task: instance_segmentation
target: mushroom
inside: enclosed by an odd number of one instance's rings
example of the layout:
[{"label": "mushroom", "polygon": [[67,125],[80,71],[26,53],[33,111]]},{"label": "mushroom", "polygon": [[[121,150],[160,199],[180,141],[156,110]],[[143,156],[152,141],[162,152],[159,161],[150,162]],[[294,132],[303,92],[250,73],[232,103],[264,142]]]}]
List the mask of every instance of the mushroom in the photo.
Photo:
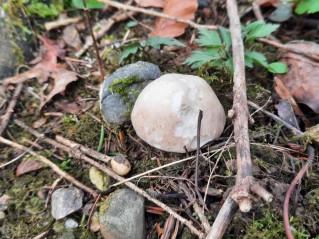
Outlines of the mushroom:
[{"label": "mushroom", "polygon": [[201,125],[200,142],[200,147],[212,140],[219,138],[223,131],[226,120],[225,112],[220,102],[210,86],[205,80],[197,76],[177,74],[166,74],[157,79],[144,88],[136,100],[131,116],[132,123],[137,135],[149,144],[159,149],[170,152],[185,153],[185,146],[188,151],[194,151],[197,147],[197,128],[199,111],[203,110],[203,117]]},{"label": "mushroom", "polygon": [[125,156],[119,153],[114,157],[111,160],[111,166],[114,172],[117,174],[121,176],[125,176],[126,175],[130,172],[131,168],[131,164],[130,163],[125,157]]}]

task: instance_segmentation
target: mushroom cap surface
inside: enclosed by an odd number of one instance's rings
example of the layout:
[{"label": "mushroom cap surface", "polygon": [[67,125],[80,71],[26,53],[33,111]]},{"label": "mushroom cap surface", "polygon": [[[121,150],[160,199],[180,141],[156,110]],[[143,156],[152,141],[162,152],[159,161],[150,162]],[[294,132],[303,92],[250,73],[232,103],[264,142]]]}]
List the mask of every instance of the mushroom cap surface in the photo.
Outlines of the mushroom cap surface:
[{"label": "mushroom cap surface", "polygon": [[177,74],[166,74],[157,79],[144,88],[136,100],[131,116],[131,120],[134,128],[138,136],[153,147],[170,152],[185,153],[185,146],[188,151],[194,151],[197,147],[197,129],[199,110],[203,110],[203,116],[201,124],[200,147],[212,140],[219,138],[223,131],[226,120],[225,112],[220,102],[214,92],[206,81],[198,76]]}]

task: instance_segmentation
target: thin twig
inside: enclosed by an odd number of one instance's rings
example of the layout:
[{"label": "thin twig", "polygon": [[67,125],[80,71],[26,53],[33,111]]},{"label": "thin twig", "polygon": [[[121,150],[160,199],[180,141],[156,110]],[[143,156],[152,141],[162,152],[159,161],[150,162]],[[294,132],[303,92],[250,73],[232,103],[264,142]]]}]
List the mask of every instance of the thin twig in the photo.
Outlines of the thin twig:
[{"label": "thin twig", "polygon": [[56,141],[65,145],[68,145],[73,148],[77,148],[84,153],[92,157],[105,163],[109,163],[112,159],[113,157],[108,156],[91,149],[79,144],[74,142],[59,135],[56,135]]},{"label": "thin twig", "polygon": [[200,146],[200,135],[201,123],[203,116],[203,111],[201,110],[199,110],[198,120],[197,129],[197,146],[196,155],[195,172],[195,190],[199,198],[201,197],[201,195],[198,188],[198,166],[199,162]]},{"label": "thin twig", "polygon": [[308,52],[303,51],[303,50],[296,47],[291,46],[282,44],[275,41],[270,40],[265,38],[260,38],[259,41],[265,43],[274,47],[288,51],[305,56],[306,57],[315,61],[319,61],[319,56],[315,54],[312,54]]},{"label": "thin twig", "polygon": [[42,156],[28,148],[24,146],[14,142],[6,139],[0,136],[0,142],[20,150],[25,151],[32,155],[33,156],[37,157],[40,161],[47,165],[55,172],[72,183],[78,187],[94,196],[94,197],[98,195],[97,194],[96,191],[86,186],[80,182],[78,181],[73,177],[62,170],[48,159]]},{"label": "thin twig", "polygon": [[[123,13],[117,12],[108,18],[106,22],[104,21],[106,20],[102,20],[103,24],[100,24],[101,26],[97,33],[96,31],[94,35],[97,38],[95,39],[99,39],[104,36],[115,23],[118,22],[128,19],[129,17],[134,15],[135,13],[136,12],[127,13]],[[92,46],[93,42],[92,38],[90,37],[91,38],[87,38],[85,43],[82,48],[78,50],[75,54],[76,57],[78,58]],[[126,3],[127,4],[131,4],[132,2],[132,0],[131,0]]]},{"label": "thin twig", "polygon": [[213,25],[201,25],[194,22],[190,20],[182,18],[178,18],[172,15],[161,13],[156,11],[150,10],[144,8],[136,7],[109,0],[100,0],[98,1],[103,2],[111,6],[115,7],[119,9],[142,13],[153,16],[169,19],[178,22],[185,23],[193,27],[194,28],[203,28],[215,30],[218,30],[218,27]]},{"label": "thin twig", "polygon": [[193,195],[190,191],[185,183],[181,181],[178,182],[179,188],[179,189],[185,194],[188,199],[188,201],[192,203],[194,210],[197,214],[199,218],[202,223],[203,228],[204,228],[206,233],[208,233],[210,229],[210,226],[208,221],[201,208],[196,201],[195,193],[193,197]]},{"label": "thin twig", "polygon": [[283,120],[279,117],[262,108],[256,104],[250,101],[248,101],[248,105],[262,112],[273,119],[279,123],[283,124],[285,127],[291,130],[293,134],[294,134],[298,137],[303,137],[304,135],[304,133],[290,124]]},{"label": "thin twig", "polygon": [[0,165],[0,169],[5,167],[19,160],[24,157],[24,155],[27,153],[25,152],[15,158],[5,163]]},{"label": "thin twig", "polygon": [[283,219],[286,235],[288,239],[293,239],[294,237],[291,231],[289,220],[289,202],[291,194],[294,189],[296,185],[296,184],[300,183],[301,180],[303,176],[313,161],[314,157],[315,150],[314,149],[312,146],[308,145],[308,159],[307,161],[302,168],[297,174],[291,183],[286,193],[284,202],[283,213]]},{"label": "thin twig", "polygon": [[99,66],[100,76],[100,81],[102,82],[104,79],[104,74],[102,61],[100,56],[99,51],[95,37],[93,33],[93,32],[90,21],[89,16],[88,10],[86,4],[86,0],[82,0],[84,12],[85,12],[85,16],[88,27],[92,38],[94,47],[95,49],[98,62]]},{"label": "thin twig", "polygon": [[69,18],[62,18],[55,21],[47,22],[44,25],[46,31],[50,31],[50,30],[64,26],[66,26],[75,23],[79,22],[82,18],[82,16],[77,16],[79,17]]},{"label": "thin twig", "polygon": [[[123,182],[125,179],[115,173],[109,168],[105,166],[100,164],[92,159],[83,154],[79,149],[75,148],[70,148],[70,146],[64,145],[54,140],[48,138],[34,130],[27,131],[32,134],[38,137],[42,140],[53,145],[54,146],[66,152],[71,156],[84,161],[92,165],[115,179],[120,182]],[[196,235],[200,238],[204,238],[205,234],[196,229],[192,224],[192,222],[184,218],[178,214],[172,209],[160,201],[152,197],[146,192],[130,182],[125,182],[124,184],[136,192],[154,203],[162,208],[167,212],[172,215],[178,220],[189,228],[192,233]],[[17,120],[13,121],[19,126],[27,130],[29,127],[24,128],[21,123]],[[74,142],[71,141],[73,146]]]},{"label": "thin twig", "polygon": [[23,83],[20,83],[16,85],[16,89],[15,90],[11,101],[7,109],[6,113],[2,116],[1,117],[0,133],[0,137],[2,135],[7,126],[13,112],[14,112],[14,108],[17,102],[17,100],[19,96],[21,93],[23,87]]}]

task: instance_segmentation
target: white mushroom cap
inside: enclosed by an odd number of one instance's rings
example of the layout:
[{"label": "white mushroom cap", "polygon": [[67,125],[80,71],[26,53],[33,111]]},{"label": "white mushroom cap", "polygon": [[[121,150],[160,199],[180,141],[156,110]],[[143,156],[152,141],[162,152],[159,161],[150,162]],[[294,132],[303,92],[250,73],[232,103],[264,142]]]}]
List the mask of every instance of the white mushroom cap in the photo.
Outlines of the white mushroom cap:
[{"label": "white mushroom cap", "polygon": [[144,88],[137,99],[134,106],[131,117],[132,123],[137,135],[149,144],[159,149],[171,152],[185,153],[184,145],[188,151],[196,151],[197,144],[196,140],[197,134],[197,126],[199,110],[203,110],[203,117],[201,125],[201,132],[200,136],[201,142],[201,146],[212,140],[219,138],[223,131],[226,119],[224,109],[213,91],[206,81],[199,77],[191,75],[173,74],[166,74],[157,79]]}]

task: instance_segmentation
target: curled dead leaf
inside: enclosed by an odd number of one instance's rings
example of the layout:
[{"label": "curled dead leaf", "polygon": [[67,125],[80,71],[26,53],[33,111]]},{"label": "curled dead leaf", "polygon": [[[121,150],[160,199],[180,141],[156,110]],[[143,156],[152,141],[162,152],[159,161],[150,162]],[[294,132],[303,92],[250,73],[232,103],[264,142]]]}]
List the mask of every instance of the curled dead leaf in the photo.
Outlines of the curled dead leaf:
[{"label": "curled dead leaf", "polygon": [[[175,18],[180,18],[184,19],[193,20],[195,16],[195,13],[198,7],[198,3],[197,0],[165,0],[164,3],[163,13],[171,15],[177,17]],[[163,18],[161,18],[156,21],[155,29],[151,32],[151,36],[174,37],[180,36],[184,33],[186,28],[188,24],[174,21]]]},{"label": "curled dead leaf", "polygon": [[[308,106],[317,113],[319,113],[319,76],[319,62],[310,59],[304,56],[300,55],[290,52],[282,53],[280,60],[286,64],[289,68],[289,70],[281,79],[284,84],[289,90],[292,95],[298,103],[302,103]],[[294,42],[287,44],[289,47],[296,48],[301,51],[306,52],[310,52],[311,54],[319,57],[319,45],[315,43],[309,42],[302,42]]]},{"label": "curled dead leaf", "polygon": [[53,78],[54,85],[51,91],[46,96],[43,91],[41,95],[41,100],[40,109],[47,103],[56,95],[64,91],[69,83],[77,80],[77,76],[75,72],[67,70],[63,65],[57,63],[57,59],[58,57],[63,59],[65,53],[61,45],[58,43],[40,36],[39,38],[43,43],[47,50],[42,56],[42,58],[34,67],[27,71],[23,73],[13,77],[5,79],[3,82],[4,85],[21,83],[29,79],[36,78],[40,84],[46,82],[49,78]]}]

